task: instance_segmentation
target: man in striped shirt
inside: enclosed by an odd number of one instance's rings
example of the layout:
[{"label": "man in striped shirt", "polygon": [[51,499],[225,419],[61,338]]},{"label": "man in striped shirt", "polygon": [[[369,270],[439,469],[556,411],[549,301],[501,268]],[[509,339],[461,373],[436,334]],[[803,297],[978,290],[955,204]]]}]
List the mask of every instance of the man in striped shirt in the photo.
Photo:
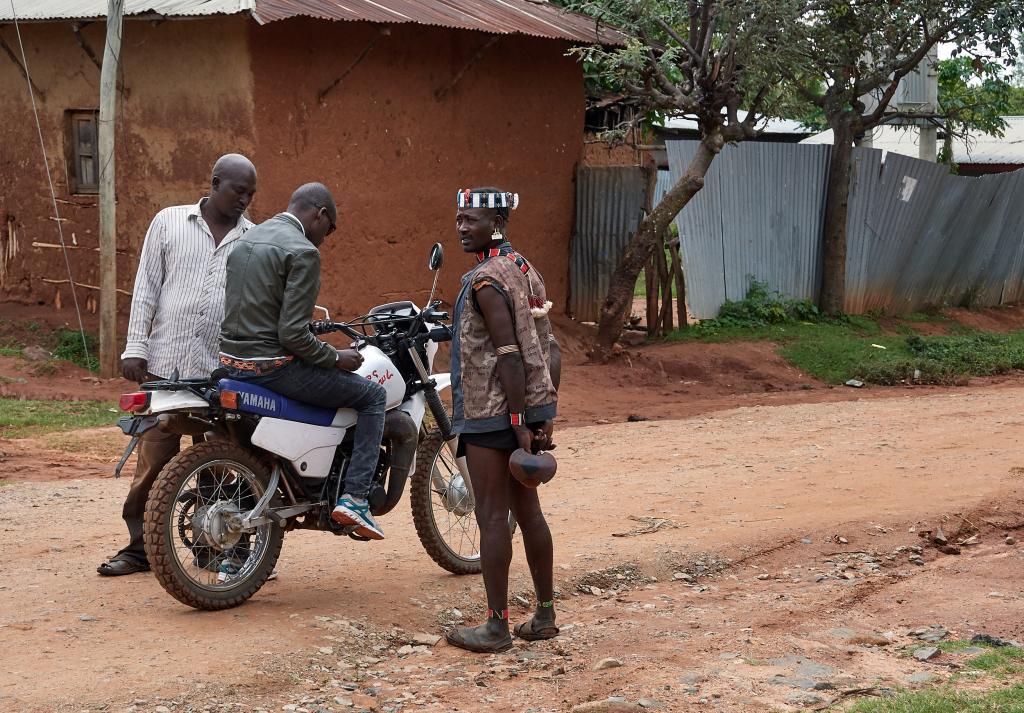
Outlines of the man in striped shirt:
[{"label": "man in striped shirt", "polygon": [[[196,204],[164,208],[153,220],[144,241],[134,287],[126,348],[122,356],[122,372],[125,378],[139,383],[170,377],[177,371],[180,378],[207,378],[218,365],[219,331],[224,312],[226,259],[236,240],[254,225],[243,215],[256,191],[257,174],[251,161],[238,154],[229,154],[218,159],[213,168],[209,195]],[[152,428],[141,436],[135,475],[122,511],[131,538],[128,545],[97,569],[100,575],[119,576],[150,569],[143,546],[143,516],[150,488],[165,464],[179,452],[181,437]]]}]

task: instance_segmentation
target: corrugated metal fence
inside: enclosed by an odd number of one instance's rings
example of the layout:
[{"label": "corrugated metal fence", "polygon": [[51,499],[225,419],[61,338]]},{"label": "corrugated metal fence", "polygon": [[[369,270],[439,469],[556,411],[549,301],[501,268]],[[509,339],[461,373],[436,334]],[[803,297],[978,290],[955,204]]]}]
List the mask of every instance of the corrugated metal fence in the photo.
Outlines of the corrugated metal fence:
[{"label": "corrugated metal fence", "polygon": [[570,312],[578,321],[597,321],[600,307],[607,293],[611,276],[625,247],[634,234],[643,217],[646,204],[647,176],[641,167],[579,167],[577,174],[576,226],[571,252],[570,275]]},{"label": "corrugated metal fence", "polygon": [[846,311],[853,314],[877,310],[900,314],[930,305],[969,303],[991,306],[1021,300],[1024,263],[1024,171],[975,178],[950,175],[945,167],[896,154],[888,154],[883,165],[881,150],[855,149],[847,227],[848,237]]},{"label": "corrugated metal fence", "polygon": [[[783,293],[798,298],[815,299],[819,284],[821,228],[823,222],[829,146],[800,146],[788,144],[751,142],[727,146],[711,165],[703,188],[677,217],[690,313],[700,319],[716,316],[723,301],[743,299],[752,277]],[[667,143],[672,182],[678,180],[695,153],[698,141],[673,141]]]},{"label": "corrugated metal fence", "polygon": [[[969,301],[979,305],[994,305],[1024,300],[1024,171],[976,178],[951,176],[945,167],[890,153],[883,164],[881,150],[855,149],[847,229],[846,312],[859,314],[875,309],[898,314],[931,305]],[[690,313],[699,318],[715,317],[725,299],[743,299],[751,277],[792,298],[816,299],[820,283],[820,252],[829,146],[748,142],[727,147],[711,165],[704,187],[676,219],[681,239]],[[696,151],[697,141],[667,142],[671,177],[677,180]]]}]

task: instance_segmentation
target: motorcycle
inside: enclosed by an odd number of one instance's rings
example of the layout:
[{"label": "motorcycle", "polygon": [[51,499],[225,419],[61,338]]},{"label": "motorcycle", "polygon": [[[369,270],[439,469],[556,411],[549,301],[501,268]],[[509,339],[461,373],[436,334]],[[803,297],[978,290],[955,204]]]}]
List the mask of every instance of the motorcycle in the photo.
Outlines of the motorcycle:
[{"label": "motorcycle", "polygon": [[[143,434],[152,428],[205,438],[175,456],[159,474],[146,503],[144,538],[147,557],[159,583],[176,599],[197,609],[216,610],[238,606],[256,593],[273,573],[287,531],[301,529],[318,530],[359,539],[354,526],[340,526],[329,517],[341,492],[351,455],[356,414],[353,409],[324,409],[288,399],[260,386],[227,377],[226,370],[216,370],[209,379],[171,379],[147,383],[120,398],[120,408],[130,413],[118,422],[130,441],[114,473],[118,475]],[[395,508],[410,482],[412,514],[418,537],[429,556],[442,568],[457,575],[481,572],[473,491],[464,459],[457,456],[457,439],[440,393],[451,386],[450,373],[431,374],[439,343],[452,340],[447,315],[433,299],[443,258],[441,244],[434,244],[427,263],[435,278],[426,307],[421,310],[409,300],[384,304],[349,322],[333,322],[323,307],[324,318],[310,323],[313,334],[344,333],[365,358],[357,373],[384,386],[387,396],[385,424],[378,463],[368,498],[373,516],[383,516]]]}]

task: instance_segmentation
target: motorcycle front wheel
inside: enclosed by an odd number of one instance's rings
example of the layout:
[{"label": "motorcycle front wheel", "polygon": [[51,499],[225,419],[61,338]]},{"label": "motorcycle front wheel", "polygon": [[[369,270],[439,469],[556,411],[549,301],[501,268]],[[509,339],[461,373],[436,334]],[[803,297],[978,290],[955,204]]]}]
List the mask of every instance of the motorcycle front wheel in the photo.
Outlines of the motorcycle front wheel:
[{"label": "motorcycle front wheel", "polygon": [[434,427],[421,440],[417,449],[416,469],[412,477],[410,495],[414,524],[421,544],[432,559],[444,569],[455,574],[477,574],[481,572],[479,548],[479,530],[475,516],[473,499],[439,430]]},{"label": "motorcycle front wheel", "polygon": [[264,494],[269,478],[266,466],[245,449],[228,442],[198,443],[175,456],[161,472],[151,490],[147,503],[144,525],[144,544],[150,565],[162,587],[177,600],[196,609],[217,610],[239,606],[259,590],[272,572],[280,554],[284,531],[272,522],[245,530],[241,528],[241,519]]}]

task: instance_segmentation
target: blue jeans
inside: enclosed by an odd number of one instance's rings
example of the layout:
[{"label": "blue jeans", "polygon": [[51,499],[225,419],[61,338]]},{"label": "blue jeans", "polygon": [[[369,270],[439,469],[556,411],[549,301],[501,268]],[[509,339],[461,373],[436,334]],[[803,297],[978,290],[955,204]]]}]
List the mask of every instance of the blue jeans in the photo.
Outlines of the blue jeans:
[{"label": "blue jeans", "polygon": [[257,384],[289,398],[312,405],[329,408],[351,408],[357,410],[358,418],[354,433],[353,454],[346,473],[344,493],[364,499],[369,492],[379,457],[385,416],[386,394],[384,387],[357,374],[338,369],[320,368],[297,360],[268,374],[248,379],[252,383]]}]

